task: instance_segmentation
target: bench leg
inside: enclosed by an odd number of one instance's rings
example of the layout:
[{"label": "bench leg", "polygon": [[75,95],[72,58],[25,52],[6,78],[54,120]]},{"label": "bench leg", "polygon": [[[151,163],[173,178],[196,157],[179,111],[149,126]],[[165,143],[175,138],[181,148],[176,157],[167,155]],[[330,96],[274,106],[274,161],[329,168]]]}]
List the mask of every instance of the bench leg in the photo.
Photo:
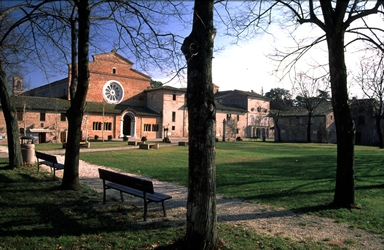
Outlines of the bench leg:
[{"label": "bench leg", "polygon": [[168,216],[166,214],[166,212],[164,202],[165,201],[162,201],[162,205],[164,217]]},{"label": "bench leg", "polygon": [[54,167],[53,169],[53,180],[55,180],[55,173],[56,169]]},{"label": "bench leg", "polygon": [[122,203],[123,201],[124,203],[123,192],[120,192],[121,199]]},{"label": "bench leg", "polygon": [[103,204],[106,204],[106,190],[107,189],[103,188]]},{"label": "bench leg", "polygon": [[147,202],[148,201],[144,200],[144,221],[146,221],[147,213]]},{"label": "bench leg", "polygon": [[103,180],[103,204],[106,204],[106,193],[105,180]]}]

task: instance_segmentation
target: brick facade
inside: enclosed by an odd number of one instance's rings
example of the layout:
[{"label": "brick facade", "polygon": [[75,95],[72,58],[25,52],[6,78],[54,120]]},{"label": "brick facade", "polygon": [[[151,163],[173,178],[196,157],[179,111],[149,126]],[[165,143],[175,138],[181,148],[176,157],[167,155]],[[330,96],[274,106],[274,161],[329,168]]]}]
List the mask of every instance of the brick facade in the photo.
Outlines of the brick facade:
[{"label": "brick facade", "polygon": [[[114,50],[108,53],[93,55],[93,61],[89,63],[90,75],[90,81],[88,93],[86,99],[87,103],[82,124],[82,140],[99,138],[104,140],[121,138],[126,136],[133,140],[140,140],[144,135],[149,139],[159,139],[164,138],[166,132],[170,138],[188,138],[188,112],[186,104],[186,89],[166,86],[150,89],[150,77],[132,68],[133,63],[121,56]],[[20,116],[19,127],[21,132],[35,136],[41,142],[65,142],[67,134],[67,122],[64,115],[70,104],[68,91],[71,79],[69,73],[69,77],[25,92],[18,96],[17,107]],[[219,92],[219,87],[214,84],[214,89],[217,111],[216,135],[220,141],[225,133],[226,140],[234,140],[238,137],[273,137],[270,128],[271,120],[267,115],[269,111],[269,102],[267,98],[252,92],[234,91]],[[0,137],[5,134],[4,118],[0,116]],[[27,110],[19,103],[23,101],[29,102]],[[54,108],[54,102],[61,103],[58,107]],[[43,113],[46,119],[40,122]],[[112,99],[110,95],[115,95]]]}]

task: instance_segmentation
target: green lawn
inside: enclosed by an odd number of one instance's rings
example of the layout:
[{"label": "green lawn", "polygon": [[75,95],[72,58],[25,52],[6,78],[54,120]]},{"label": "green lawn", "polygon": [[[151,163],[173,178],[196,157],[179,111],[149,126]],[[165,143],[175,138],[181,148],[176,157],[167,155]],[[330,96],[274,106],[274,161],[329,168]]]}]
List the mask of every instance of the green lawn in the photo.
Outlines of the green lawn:
[{"label": "green lawn", "polygon": [[[185,221],[146,223],[142,223],[142,208],[119,203],[102,206],[102,195],[84,186],[80,191],[60,191],[60,181],[53,181],[49,173],[45,172],[37,174],[35,167],[25,167],[13,170],[7,168],[8,161],[0,158],[0,249],[58,249],[62,250],[69,249],[88,249],[92,250],[105,249],[133,249],[137,250],[152,249],[164,250],[179,249],[177,242],[185,233]],[[294,242],[288,238],[261,236],[251,231],[247,231],[241,225],[233,226],[223,223],[219,223],[219,236],[225,243],[222,250],[231,249],[270,249],[304,249],[308,250],[339,249],[328,245],[326,241],[317,243],[303,242]],[[162,216],[160,211],[158,216]]]},{"label": "green lawn", "polygon": [[[336,160],[336,145],[259,142],[243,142],[230,143],[217,142],[216,164],[217,168],[217,191],[227,197],[236,197],[252,202],[258,202],[333,218],[337,221],[345,221],[354,227],[364,228],[383,235],[384,222],[383,213],[384,198],[382,194],[384,186],[383,150],[372,147],[356,147],[356,201],[362,206],[362,210],[332,209],[327,206],[333,197]],[[0,159],[0,249],[154,249],[176,249],[173,243],[185,233],[185,223],[140,223],[143,209],[125,205],[101,206],[101,195],[86,187],[77,192],[59,190],[60,181],[53,181],[49,173],[36,173],[36,167],[27,167],[14,170],[7,169],[7,159]],[[174,146],[176,147],[162,147],[156,150],[141,150],[137,149],[87,153],[82,152],[80,158],[92,163],[121,169],[127,172],[187,185],[188,147]],[[223,249],[331,249],[326,242],[313,244],[306,242],[293,242],[288,238],[260,236],[239,226],[235,227],[219,222],[219,236],[226,241]],[[57,149],[58,145],[40,144],[48,149]]]},{"label": "green lawn", "polygon": [[[362,206],[362,210],[334,209],[327,206],[333,199],[335,181],[336,159],[336,145],[322,144],[255,142],[244,142],[228,143],[218,142],[216,153],[217,181],[217,192],[227,197],[235,197],[252,202],[259,202],[298,211],[314,213],[320,215],[333,218],[338,221],[346,221],[354,226],[367,229],[379,233],[384,233],[384,198],[382,194],[384,187],[384,151],[374,147],[355,146],[355,192],[356,202]],[[80,158],[91,163],[120,169],[130,173],[139,174],[161,180],[187,185],[188,147],[166,147],[155,150],[138,150],[140,149],[107,152],[81,153]]]},{"label": "green lawn", "polygon": [[[91,146],[91,148],[101,148],[120,147],[128,147],[128,145],[127,141],[114,140],[110,141],[106,140],[104,142],[101,140],[97,140],[99,141],[92,141],[90,142]],[[59,150],[63,149],[61,143],[41,143],[39,144],[35,144],[36,151],[37,150]]]}]

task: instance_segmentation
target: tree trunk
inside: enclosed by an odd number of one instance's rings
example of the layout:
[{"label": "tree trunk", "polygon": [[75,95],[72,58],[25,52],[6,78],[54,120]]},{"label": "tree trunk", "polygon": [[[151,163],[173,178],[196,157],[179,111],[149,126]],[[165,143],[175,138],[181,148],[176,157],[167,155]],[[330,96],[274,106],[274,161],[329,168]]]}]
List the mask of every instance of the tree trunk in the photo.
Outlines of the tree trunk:
[{"label": "tree trunk", "polygon": [[213,0],[207,1],[195,1],[194,12],[193,26],[191,34],[185,39],[181,49],[185,56],[188,64],[188,74],[187,99],[189,122],[189,173],[187,211],[187,229],[186,236],[187,248],[196,250],[205,249],[214,249],[217,243],[216,191],[215,140],[215,124],[216,108],[214,103],[212,77],[213,40],[215,35],[215,31],[213,25]]},{"label": "tree trunk", "polygon": [[[334,198],[334,205],[341,207],[350,207],[355,205],[354,190],[354,152],[355,126],[351,114],[348,102],[347,81],[347,72],[345,63],[344,46],[344,27],[341,27],[333,22],[336,18],[328,16],[327,18],[325,15],[325,21],[327,25],[327,40],[329,61],[332,97],[332,102],[334,114],[337,137],[337,165],[336,182]],[[326,12],[331,14],[331,11]]]},{"label": "tree trunk", "polygon": [[381,128],[381,123],[382,117],[381,119],[381,114],[377,114],[379,115],[376,115],[375,119],[376,121],[376,125],[377,133],[379,141],[379,148],[384,148],[383,136]]},{"label": "tree trunk", "polygon": [[273,116],[274,120],[273,118],[274,122],[274,126],[277,132],[277,133],[274,134],[278,137],[274,139],[276,140],[274,141],[281,142],[281,130],[278,124],[280,113],[279,115],[280,111],[279,110],[279,113],[277,115]]},{"label": "tree trunk", "polygon": [[3,68],[1,60],[0,62],[0,94],[1,98],[0,99],[4,116],[5,118],[7,135],[9,164],[9,167],[12,169],[23,166],[23,162],[20,143],[18,123],[17,116],[17,111],[10,97],[9,91],[7,85],[6,74]]},{"label": "tree trunk", "polygon": [[81,128],[82,121],[85,108],[85,102],[89,84],[89,70],[88,66],[89,60],[88,56],[89,38],[90,16],[89,1],[78,1],[79,32],[78,45],[79,50],[78,57],[78,80],[76,88],[70,88],[76,90],[76,92],[71,91],[71,107],[67,110],[68,126],[68,140],[65,155],[64,174],[62,184],[62,189],[69,190],[76,190],[80,188],[79,179],[79,156],[80,150]]},{"label": "tree trunk", "polygon": [[307,143],[310,143],[311,141],[311,122],[312,114],[310,111],[308,115],[307,130]]}]

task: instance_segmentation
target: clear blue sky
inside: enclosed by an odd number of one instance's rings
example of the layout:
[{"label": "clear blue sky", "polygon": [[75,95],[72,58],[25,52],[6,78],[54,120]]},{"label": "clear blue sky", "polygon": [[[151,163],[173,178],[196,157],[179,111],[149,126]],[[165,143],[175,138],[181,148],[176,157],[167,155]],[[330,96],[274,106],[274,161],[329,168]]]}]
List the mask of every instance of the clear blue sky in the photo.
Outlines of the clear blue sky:
[{"label": "clear blue sky", "polygon": [[[272,60],[267,56],[274,53],[274,47],[281,49],[291,46],[295,46],[288,33],[277,26],[274,26],[269,30],[274,36],[268,35],[258,36],[249,41],[234,45],[230,45],[231,38],[223,36],[224,30],[218,28],[218,33],[215,40],[215,46],[220,47],[225,46],[223,50],[214,54],[213,65],[213,82],[220,87],[220,90],[231,90],[236,89],[261,93],[261,91],[267,92],[272,88],[280,87],[290,90],[292,85],[288,78],[281,81],[276,77],[282,77],[283,73],[280,70],[277,75],[272,73],[277,69],[277,62]],[[62,64],[64,71],[56,73],[54,77],[46,78],[43,72],[38,69],[33,69],[31,74],[25,75],[25,80],[30,83],[31,88],[39,86],[57,80],[67,77],[67,65]],[[311,51],[307,55],[297,66],[297,71],[306,71],[316,63],[321,64],[327,62],[327,52],[324,46]],[[321,34],[318,29],[313,29],[308,25],[302,25],[296,32],[297,36],[302,38],[309,35]],[[349,50],[346,55],[348,68],[353,69],[356,65],[358,61],[356,55],[348,54]],[[169,79],[161,75],[148,73],[153,79],[165,82]],[[185,87],[187,82],[173,82],[169,84],[176,87]],[[105,51],[98,51],[97,53],[109,52],[113,49],[113,45],[104,44]],[[181,35],[186,36],[190,33],[191,27],[184,29],[179,29]],[[141,71],[138,64],[134,64],[134,68]],[[90,55],[95,54],[91,48]],[[135,63],[133,57],[128,59]],[[359,92],[357,89],[353,92]]]}]

